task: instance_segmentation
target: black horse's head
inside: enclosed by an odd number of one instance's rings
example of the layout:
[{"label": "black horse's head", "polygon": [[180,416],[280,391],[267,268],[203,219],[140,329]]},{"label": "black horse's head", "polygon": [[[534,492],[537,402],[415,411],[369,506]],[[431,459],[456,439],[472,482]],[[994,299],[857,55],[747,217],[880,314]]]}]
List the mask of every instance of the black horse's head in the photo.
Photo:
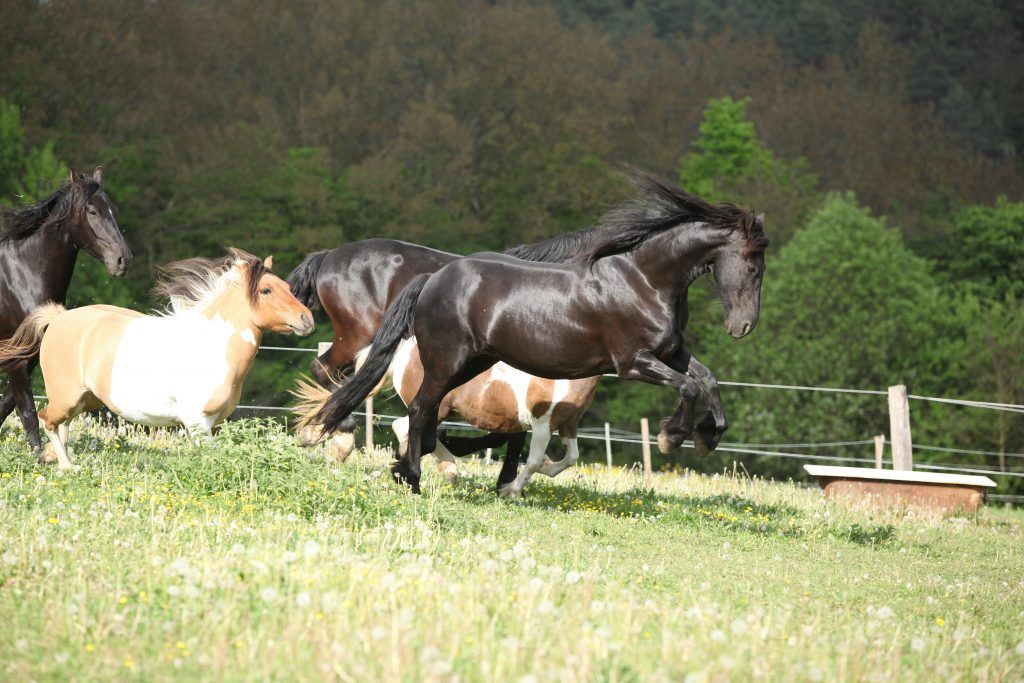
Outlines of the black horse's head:
[{"label": "black horse's head", "polygon": [[738,340],[753,331],[758,321],[760,304],[760,293],[765,265],[765,250],[768,245],[768,239],[763,230],[763,215],[744,212],[737,230],[733,230],[728,240],[713,252],[711,269],[719,295],[726,311],[724,324],[727,331]]},{"label": "black horse's head", "polygon": [[85,251],[104,264],[111,275],[117,277],[124,276],[133,258],[116,220],[116,207],[104,191],[102,184],[102,167],[97,167],[91,177],[70,169],[71,191],[75,198],[67,226],[68,234],[77,247]]}]

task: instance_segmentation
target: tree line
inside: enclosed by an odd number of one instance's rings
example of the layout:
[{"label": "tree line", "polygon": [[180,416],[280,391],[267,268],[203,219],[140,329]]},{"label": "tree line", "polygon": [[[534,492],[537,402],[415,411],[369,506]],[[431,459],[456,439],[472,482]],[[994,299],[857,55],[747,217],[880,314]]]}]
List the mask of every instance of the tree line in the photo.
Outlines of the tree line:
[{"label": "tree line", "polygon": [[[1021,51],[1020,18],[993,2],[889,7],[880,3],[795,3],[785,11],[758,10],[745,0],[722,3],[670,2],[325,2],[48,2],[16,0],[3,8],[0,127],[0,190],[8,201],[37,196],[66,174],[65,163],[101,164],[137,261],[126,281],[110,281],[90,259],[80,259],[71,303],[99,300],[146,309],[155,265],[185,256],[218,254],[226,244],[274,257],[283,272],[307,252],[373,236],[394,237],[462,253],[508,246],[587,226],[626,191],[615,170],[625,162],[665,175],[712,199],[735,201],[765,212],[771,238],[761,327],[750,340],[734,344],[721,337],[712,292],[695,290],[695,348],[721,378],[878,387],[904,380],[917,391],[1017,403],[1024,333],[1020,315],[1021,242],[1020,70],[1005,68]],[[728,391],[732,440],[766,443],[868,436],[885,430],[884,405],[853,399]],[[923,442],[1022,453],[1024,428],[1016,416],[914,406],[914,430]],[[642,386],[608,384],[599,394],[592,413],[629,429],[640,415],[661,415],[672,397]],[[264,355],[255,367],[246,401],[278,404],[305,359]],[[793,463],[760,459],[747,465],[765,474],[792,475]],[[696,462],[682,453],[685,464],[714,469],[724,461]]]}]

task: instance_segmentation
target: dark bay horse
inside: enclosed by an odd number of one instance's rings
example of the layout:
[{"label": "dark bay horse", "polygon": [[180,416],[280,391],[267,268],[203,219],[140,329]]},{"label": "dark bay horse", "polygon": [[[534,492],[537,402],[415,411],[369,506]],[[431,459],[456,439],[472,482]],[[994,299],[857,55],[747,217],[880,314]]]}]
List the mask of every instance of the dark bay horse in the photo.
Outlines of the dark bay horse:
[{"label": "dark bay horse", "polygon": [[[614,371],[620,377],[674,387],[681,397],[676,413],[664,422],[658,441],[663,452],[679,446],[692,432],[701,447],[715,449],[727,425],[714,378],[683,347],[682,331],[687,321],[686,291],[699,275],[711,272],[726,311],[725,328],[735,339],[747,335],[756,325],[767,241],[761,216],[728,204],[713,205],[656,176],[636,172],[637,200],[609,211],[601,220],[601,240],[581,263],[559,264],[529,262],[499,254],[482,254],[455,260],[434,274],[415,277],[387,311],[364,366],[325,405],[316,420],[328,431],[335,429],[382,379],[403,336],[416,334],[425,377],[410,407],[409,450],[393,467],[395,478],[419,492],[420,455],[435,448],[438,406],[444,395],[500,361],[538,377],[576,379]],[[532,458],[513,482],[499,482],[499,492],[519,496],[526,479],[542,465]],[[707,417],[694,426],[694,403],[702,392],[710,405]]]},{"label": "dark bay horse", "polygon": [[[64,304],[79,250],[84,250],[105,265],[111,276],[123,276],[133,258],[116,220],[116,207],[102,188],[102,168],[98,166],[90,177],[71,169],[69,180],[49,197],[37,203],[4,212],[0,226],[0,340],[9,339],[31,312],[47,302]],[[30,376],[38,359],[34,358],[7,371],[8,383],[0,403],[0,425],[16,406],[30,444],[35,451],[41,450],[39,427],[31,390]]]}]

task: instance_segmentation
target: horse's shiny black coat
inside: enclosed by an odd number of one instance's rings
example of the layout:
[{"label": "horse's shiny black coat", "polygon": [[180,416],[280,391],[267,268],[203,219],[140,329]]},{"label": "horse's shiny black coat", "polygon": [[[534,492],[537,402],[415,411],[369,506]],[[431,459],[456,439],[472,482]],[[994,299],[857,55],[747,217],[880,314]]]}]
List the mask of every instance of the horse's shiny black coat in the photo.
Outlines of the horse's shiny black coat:
[{"label": "horse's shiny black coat", "polygon": [[[79,250],[83,249],[105,264],[109,273],[114,276],[124,275],[133,257],[116,222],[116,207],[102,189],[102,170],[98,167],[91,177],[72,171],[69,181],[49,197],[37,203],[6,212],[0,225],[0,340],[10,338],[20,324],[35,308],[49,301],[64,304]],[[33,360],[8,371],[8,382],[0,403],[0,424],[17,405],[30,444],[36,451],[41,448],[38,421],[31,391],[30,375],[37,361]]]},{"label": "horse's shiny black coat", "polygon": [[727,425],[714,378],[683,346],[682,331],[687,321],[686,294],[691,283],[702,273],[713,272],[726,312],[725,328],[736,338],[747,335],[756,325],[766,242],[760,217],[728,205],[711,205],[654,176],[642,174],[635,179],[641,194],[637,202],[612,210],[603,220],[603,239],[584,261],[567,264],[531,263],[500,254],[479,254],[454,261],[432,275],[415,278],[387,312],[365,365],[348,384],[336,391],[319,416],[328,431],[347,416],[383,375],[402,336],[415,332],[425,374],[420,391],[410,405],[409,448],[406,457],[395,465],[395,476],[418,490],[421,454],[431,452],[435,444],[438,406],[443,396],[500,360],[534,375],[552,378],[580,378],[613,371],[622,378],[673,386],[681,398],[677,412],[664,423],[659,442],[663,449],[678,447],[694,430],[693,409],[697,396],[704,394],[710,411],[696,428],[699,443],[714,449]]}]

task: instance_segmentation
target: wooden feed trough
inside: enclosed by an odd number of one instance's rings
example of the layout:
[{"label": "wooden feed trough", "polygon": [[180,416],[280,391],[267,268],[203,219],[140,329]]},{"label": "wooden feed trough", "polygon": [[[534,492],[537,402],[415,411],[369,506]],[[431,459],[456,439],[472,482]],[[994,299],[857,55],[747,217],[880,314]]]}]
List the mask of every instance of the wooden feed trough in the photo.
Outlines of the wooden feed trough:
[{"label": "wooden feed trough", "polygon": [[945,513],[960,512],[973,514],[983,502],[985,490],[996,486],[995,482],[984,476],[970,476],[942,473],[889,470],[870,468],[805,465],[804,469],[818,480],[827,498],[855,502],[865,502],[878,507],[912,507],[925,508]]}]

